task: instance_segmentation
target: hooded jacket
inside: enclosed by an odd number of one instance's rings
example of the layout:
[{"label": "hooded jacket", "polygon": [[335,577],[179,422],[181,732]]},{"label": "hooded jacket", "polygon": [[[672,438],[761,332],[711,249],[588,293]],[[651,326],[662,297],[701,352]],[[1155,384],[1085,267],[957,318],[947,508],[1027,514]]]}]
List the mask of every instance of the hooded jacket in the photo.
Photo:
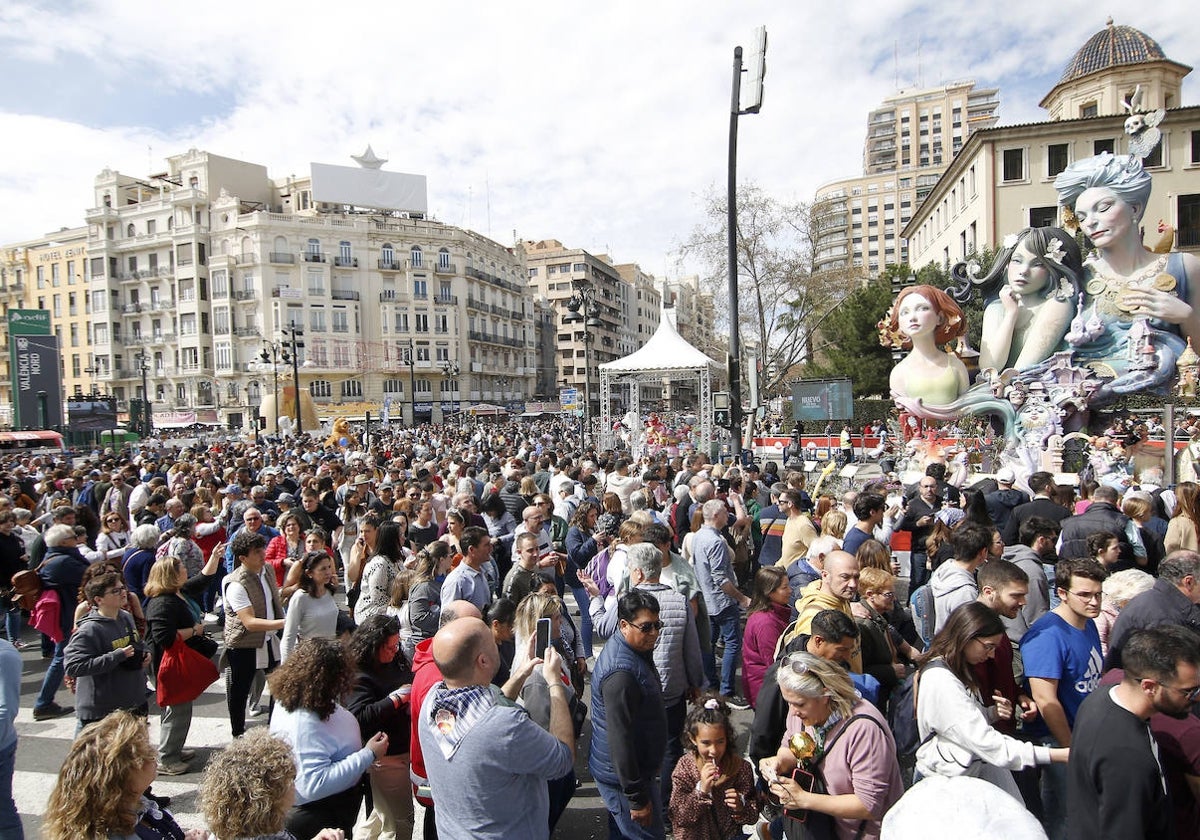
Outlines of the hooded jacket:
[{"label": "hooded jacket", "polygon": [[1030,626],[1050,609],[1048,580],[1043,565],[1043,559],[1031,548],[1024,545],[1006,546],[1002,558],[1015,564],[1028,574],[1029,581],[1029,590],[1025,604],[1014,619],[1002,618],[1009,640],[1018,645]]},{"label": "hooded jacket", "polygon": [[934,597],[935,611],[935,633],[939,632],[945,625],[950,615],[957,607],[974,600],[978,597],[978,588],[973,574],[967,571],[954,562],[946,562],[937,568],[931,577],[929,585]]},{"label": "hooded jacket", "polygon": [[[78,719],[86,721],[99,719],[118,709],[135,710],[147,705],[145,673],[141,665],[145,651],[130,615],[123,610],[111,619],[93,609],[80,620],[65,649],[64,660],[66,674],[76,678],[76,707]],[[135,651],[132,657],[126,657],[121,649],[134,644]]]},{"label": "hooded jacket", "polygon": [[[853,618],[849,602],[821,589],[822,580],[819,578],[803,588],[803,596],[797,604],[798,618],[792,625],[792,631],[785,631],[784,643],[786,644],[799,635],[810,635],[812,620],[819,612],[828,609],[833,609]],[[856,650],[851,659],[850,670],[858,674],[863,673],[861,650]]]}]

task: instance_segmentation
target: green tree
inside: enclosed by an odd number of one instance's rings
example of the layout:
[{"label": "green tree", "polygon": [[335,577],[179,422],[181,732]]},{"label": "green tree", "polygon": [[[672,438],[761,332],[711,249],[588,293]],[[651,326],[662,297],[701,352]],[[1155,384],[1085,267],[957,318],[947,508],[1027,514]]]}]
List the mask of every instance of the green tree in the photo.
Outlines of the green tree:
[{"label": "green tree", "polygon": [[[853,286],[846,272],[813,273],[813,257],[823,218],[820,204],[782,202],[752,182],[738,187],[736,244],[739,303],[737,316],[741,338],[746,349],[756,348],[765,373],[760,383],[762,395],[780,394],[794,375],[793,367],[811,358],[811,339],[817,327],[840,303]],[[726,202],[724,192],[711,189],[703,199],[705,220],[681,247],[681,255],[700,262],[702,283],[713,294],[716,326],[728,328],[730,321],[727,286]]]},{"label": "green tree", "polygon": [[889,376],[892,365],[891,351],[880,344],[876,323],[886,314],[892,300],[890,276],[886,274],[870,281],[849,294],[822,322],[814,343],[815,361],[803,367],[801,374],[803,378],[846,377],[852,379],[855,397],[886,396],[889,392]]}]

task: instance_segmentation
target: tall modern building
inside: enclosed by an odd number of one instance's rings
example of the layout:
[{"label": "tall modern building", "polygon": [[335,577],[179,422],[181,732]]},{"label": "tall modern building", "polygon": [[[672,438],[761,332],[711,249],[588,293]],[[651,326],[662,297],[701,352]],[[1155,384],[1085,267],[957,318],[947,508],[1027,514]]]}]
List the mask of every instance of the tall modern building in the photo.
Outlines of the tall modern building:
[{"label": "tall modern building", "polygon": [[1056,225],[1060,219],[1053,179],[1073,161],[1105,152],[1120,154],[1128,152],[1125,104],[1141,86],[1144,110],[1168,109],[1160,126],[1162,142],[1143,162],[1153,177],[1153,188],[1143,219],[1148,245],[1158,240],[1158,222],[1174,227],[1177,249],[1200,250],[1200,106],[1181,107],[1181,82],[1192,68],[1167,58],[1158,43],[1142,31],[1109,21],[1069,59],[1062,77],[1040,104],[1051,114],[1049,121],[991,128],[975,133],[903,229],[914,268],[933,262],[947,267],[974,250],[997,246],[1006,235],[1030,226]]},{"label": "tall modern building", "polygon": [[874,275],[888,265],[906,263],[909,255],[898,233],[973,132],[996,125],[999,106],[999,89],[979,89],[969,80],[926,89],[900,92],[888,98],[868,115],[866,140],[863,152],[863,175],[829,182],[817,189],[815,270],[851,270],[865,277]]},{"label": "tall modern building", "polygon": [[[520,255],[486,237],[426,218],[425,178],[387,171],[368,149],[358,168],[314,164],[306,177],[270,179],[264,166],[194,150],[168,158],[168,170],[141,180],[106,169],[95,180],[95,206],[86,212],[94,359],[98,380],[124,404],[148,389],[158,427],[200,422],[247,429],[261,404],[271,417],[279,387],[286,392],[294,373],[322,416],[388,415],[394,420],[441,421],[479,400],[518,407],[534,388],[535,356],[532,303]],[[293,328],[299,341],[291,363]]]}]

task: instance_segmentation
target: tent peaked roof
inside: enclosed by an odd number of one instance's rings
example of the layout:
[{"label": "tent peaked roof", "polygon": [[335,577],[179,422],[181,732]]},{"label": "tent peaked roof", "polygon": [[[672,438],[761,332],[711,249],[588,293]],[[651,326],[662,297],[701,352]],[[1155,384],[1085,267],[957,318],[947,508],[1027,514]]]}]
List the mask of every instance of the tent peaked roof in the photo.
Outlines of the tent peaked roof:
[{"label": "tent peaked roof", "polygon": [[693,346],[679,334],[674,325],[673,312],[664,309],[656,332],[643,347],[631,354],[611,362],[599,365],[600,369],[615,372],[666,370],[720,367],[721,365]]}]

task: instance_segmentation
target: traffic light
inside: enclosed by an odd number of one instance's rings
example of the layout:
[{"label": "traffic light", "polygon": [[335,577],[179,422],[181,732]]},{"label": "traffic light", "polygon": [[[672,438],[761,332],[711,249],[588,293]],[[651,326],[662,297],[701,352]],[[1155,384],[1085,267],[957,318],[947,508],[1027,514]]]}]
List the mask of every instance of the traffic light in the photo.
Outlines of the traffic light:
[{"label": "traffic light", "polygon": [[713,392],[714,424],[723,428],[731,428],[732,423],[731,400],[729,392]]}]

